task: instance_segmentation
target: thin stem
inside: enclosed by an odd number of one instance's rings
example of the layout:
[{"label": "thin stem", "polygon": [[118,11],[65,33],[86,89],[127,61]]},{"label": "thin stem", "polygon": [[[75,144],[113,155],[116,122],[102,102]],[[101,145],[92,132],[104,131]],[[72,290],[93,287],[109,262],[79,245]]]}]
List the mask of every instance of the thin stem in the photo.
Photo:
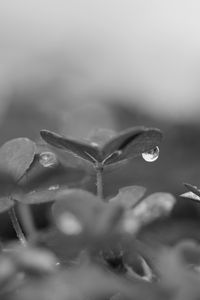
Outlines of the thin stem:
[{"label": "thin stem", "polygon": [[97,165],[95,169],[96,169],[96,180],[97,192],[97,196],[102,199],[103,199],[103,180],[102,176],[103,172],[103,166],[101,165]]},{"label": "thin stem", "polygon": [[25,245],[27,244],[25,236],[18,221],[15,211],[14,206],[10,208],[8,212],[14,229],[19,240],[23,246],[27,246]]},{"label": "thin stem", "polygon": [[32,214],[31,210],[29,206],[25,204],[19,203],[18,206],[19,211],[22,223],[23,223],[23,227],[28,237],[32,237],[36,235],[36,230]]}]

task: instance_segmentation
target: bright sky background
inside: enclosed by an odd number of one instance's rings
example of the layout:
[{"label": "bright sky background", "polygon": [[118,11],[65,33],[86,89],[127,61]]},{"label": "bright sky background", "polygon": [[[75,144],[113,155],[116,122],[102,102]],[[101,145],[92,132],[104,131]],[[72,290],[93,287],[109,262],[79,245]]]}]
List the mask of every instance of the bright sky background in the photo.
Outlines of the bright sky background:
[{"label": "bright sky background", "polygon": [[[36,83],[41,84],[57,76],[62,79],[61,92],[67,95],[74,101],[83,101],[89,97],[96,99],[103,95],[120,95],[128,101],[134,102],[148,110],[166,116],[178,117],[184,115],[191,118],[200,116],[200,0],[169,0],[165,1],[153,0],[0,0],[0,95],[5,96],[13,87]],[[134,100],[138,94],[140,101]]]}]

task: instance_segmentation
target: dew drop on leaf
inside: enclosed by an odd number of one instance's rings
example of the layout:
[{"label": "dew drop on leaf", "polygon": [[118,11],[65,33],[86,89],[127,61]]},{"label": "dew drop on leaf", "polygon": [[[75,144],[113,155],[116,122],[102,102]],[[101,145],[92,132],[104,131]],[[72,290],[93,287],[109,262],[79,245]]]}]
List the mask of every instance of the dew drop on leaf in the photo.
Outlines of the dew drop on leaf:
[{"label": "dew drop on leaf", "polygon": [[55,154],[51,152],[42,152],[39,157],[39,162],[42,166],[46,168],[47,167],[52,167],[56,165],[58,163],[57,158]]},{"label": "dew drop on leaf", "polygon": [[60,218],[59,216],[58,224],[57,224],[59,229],[65,234],[70,235],[77,235],[81,233],[83,229],[81,224],[77,217],[73,215],[73,214],[69,212],[64,212],[66,213],[61,214]]},{"label": "dew drop on leaf", "polygon": [[149,162],[153,162],[157,160],[159,156],[159,151],[160,153],[159,147],[155,147],[155,148],[147,152],[142,153],[142,156],[145,161]]}]

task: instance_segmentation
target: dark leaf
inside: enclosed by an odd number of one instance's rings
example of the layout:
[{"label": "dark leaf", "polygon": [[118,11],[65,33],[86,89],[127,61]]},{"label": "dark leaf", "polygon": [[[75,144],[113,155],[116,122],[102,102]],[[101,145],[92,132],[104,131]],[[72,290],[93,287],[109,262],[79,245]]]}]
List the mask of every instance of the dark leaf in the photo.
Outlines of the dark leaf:
[{"label": "dark leaf", "polygon": [[144,187],[140,186],[126,186],[128,187],[121,188],[116,196],[110,199],[109,201],[112,202],[117,203],[122,205],[126,208],[131,208],[137,204],[145,194],[146,190]]},{"label": "dark leaf", "polygon": [[105,157],[110,157],[105,161],[105,165],[112,164],[125,159],[133,158],[142,154],[143,153],[155,148],[155,147],[159,145],[162,139],[162,134],[160,130],[153,128],[137,127],[133,127],[121,132],[112,139],[104,146],[102,150]]},{"label": "dark leaf", "polygon": [[57,134],[53,132],[51,132],[47,130],[43,130],[40,132],[43,139],[49,144],[55,147],[63,149],[67,151],[73,152],[76,155],[81,158],[94,163],[94,159],[96,159],[101,160],[98,148],[95,145],[95,147],[84,141],[80,142],[73,139],[67,138],[63,136]]}]

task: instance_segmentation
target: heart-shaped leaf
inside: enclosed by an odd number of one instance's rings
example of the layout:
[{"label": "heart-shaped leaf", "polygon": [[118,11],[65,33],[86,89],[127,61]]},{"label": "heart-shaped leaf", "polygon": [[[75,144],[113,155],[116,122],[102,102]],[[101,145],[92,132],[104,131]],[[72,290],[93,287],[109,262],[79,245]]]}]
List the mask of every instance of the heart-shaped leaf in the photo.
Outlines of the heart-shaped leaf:
[{"label": "heart-shaped leaf", "polygon": [[53,132],[51,132],[47,130],[43,130],[40,132],[43,139],[49,144],[55,147],[59,148],[72,152],[79,157],[80,157],[91,162],[95,162],[93,158],[97,159],[101,159],[99,153],[98,149],[95,145],[95,147],[84,141],[77,141],[73,139],[64,137]]},{"label": "heart-shaped leaf", "polygon": [[144,187],[140,186],[128,186],[120,189],[117,195],[109,200],[111,202],[118,203],[124,206],[125,208],[129,209],[134,207],[141,199],[144,195],[146,191],[146,190]]}]

